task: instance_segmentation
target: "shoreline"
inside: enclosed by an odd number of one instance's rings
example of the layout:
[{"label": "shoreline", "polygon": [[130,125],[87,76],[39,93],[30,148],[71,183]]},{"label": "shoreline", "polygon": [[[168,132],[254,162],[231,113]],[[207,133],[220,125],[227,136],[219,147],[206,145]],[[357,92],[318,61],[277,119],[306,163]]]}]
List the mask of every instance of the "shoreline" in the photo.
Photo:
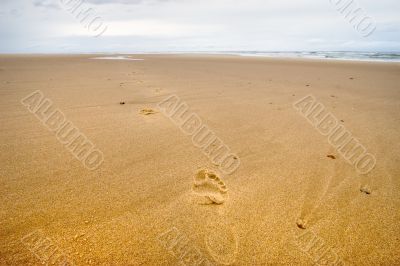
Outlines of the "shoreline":
[{"label": "shoreline", "polygon": [[[359,58],[323,58],[308,56],[279,56],[263,54],[246,54],[246,52],[240,53],[242,52],[148,52],[126,53],[116,53],[112,52],[108,53],[100,52],[98,53],[34,53],[30,54],[22,53],[6,53],[0,54],[0,56],[4,57],[13,56],[30,56],[34,57],[47,56],[105,56],[152,56],[156,55],[161,56],[202,56],[207,57],[211,56],[222,57],[230,56],[234,57],[255,58],[267,59],[286,60],[299,60],[329,62],[329,61],[348,62],[356,62],[377,63],[381,63],[400,64],[400,59],[394,60]],[[372,51],[367,53],[373,53]],[[395,53],[399,55],[400,53]]]}]

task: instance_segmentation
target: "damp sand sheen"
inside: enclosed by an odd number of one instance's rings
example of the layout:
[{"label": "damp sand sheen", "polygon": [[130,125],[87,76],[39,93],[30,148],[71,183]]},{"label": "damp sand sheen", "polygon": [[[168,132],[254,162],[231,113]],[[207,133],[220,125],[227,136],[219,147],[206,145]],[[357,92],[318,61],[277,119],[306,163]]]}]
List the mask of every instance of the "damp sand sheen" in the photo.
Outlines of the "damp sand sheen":
[{"label": "damp sand sheen", "polygon": [[[138,55],[98,60],[86,55],[53,56],[3,55],[0,59],[1,178],[0,193],[0,265],[200,265],[400,265],[400,122],[400,65],[396,63],[345,62],[206,55]],[[312,95],[377,158],[374,170],[362,175],[303,117],[293,108],[293,104],[308,95]],[[37,116],[46,117],[46,111],[34,114],[20,101],[35,91],[40,91],[104,156],[102,163],[96,169],[88,169]],[[230,174],[204,153],[206,149],[194,145],[191,135],[187,134],[159,109],[159,103],[176,94],[201,121],[241,162]]]}]

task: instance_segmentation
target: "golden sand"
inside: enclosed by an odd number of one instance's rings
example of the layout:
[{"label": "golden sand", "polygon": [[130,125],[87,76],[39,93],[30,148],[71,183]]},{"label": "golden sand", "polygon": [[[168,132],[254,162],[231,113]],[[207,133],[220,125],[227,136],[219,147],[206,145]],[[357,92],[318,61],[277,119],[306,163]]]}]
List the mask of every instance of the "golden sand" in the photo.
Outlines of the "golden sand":
[{"label": "golden sand", "polygon": [[[391,265],[400,264],[400,64],[247,58],[232,56],[148,55],[132,56],[144,61],[112,60],[90,60],[91,56],[21,56],[0,56],[1,160],[0,167],[0,265],[37,265],[43,263],[86,265],[232,265],[305,265],[318,264]],[[311,93],[331,113],[376,157],[376,166],[368,174],[360,174],[293,106],[298,101]],[[95,170],[88,170],[44,124],[21,103],[22,98],[37,90],[41,91],[104,155],[104,162]],[[177,95],[226,146],[240,158],[240,166],[231,174],[221,173],[220,166],[214,162],[168,117],[159,110],[158,103],[170,95]]]}]

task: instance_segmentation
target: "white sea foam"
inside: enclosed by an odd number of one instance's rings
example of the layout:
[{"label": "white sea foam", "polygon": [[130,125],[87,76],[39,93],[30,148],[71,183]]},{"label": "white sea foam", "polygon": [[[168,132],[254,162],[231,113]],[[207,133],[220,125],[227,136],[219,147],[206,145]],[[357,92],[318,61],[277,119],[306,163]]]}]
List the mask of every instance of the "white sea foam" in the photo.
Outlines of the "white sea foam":
[{"label": "white sea foam", "polygon": [[392,52],[394,53],[386,52],[359,52],[339,51],[319,52],[321,51],[309,52],[269,52],[247,51],[239,51],[235,52],[230,53],[242,56],[258,56],[263,57],[286,58],[304,58],[317,59],[340,60],[365,61],[396,62],[400,62],[400,53]]},{"label": "white sea foam", "polygon": [[107,56],[105,57],[98,57],[92,58],[90,59],[105,60],[124,60],[139,61],[143,61],[144,59],[131,58],[128,56]]}]

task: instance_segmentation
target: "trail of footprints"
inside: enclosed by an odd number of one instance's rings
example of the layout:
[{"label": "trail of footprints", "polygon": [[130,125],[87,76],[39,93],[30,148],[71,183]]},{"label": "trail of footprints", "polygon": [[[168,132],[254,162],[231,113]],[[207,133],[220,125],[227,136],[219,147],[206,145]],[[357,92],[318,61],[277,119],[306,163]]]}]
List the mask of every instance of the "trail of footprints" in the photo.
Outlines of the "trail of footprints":
[{"label": "trail of footprints", "polygon": [[[227,197],[227,189],[225,184],[217,174],[211,171],[204,169],[197,172],[194,178],[194,183],[192,189],[193,193],[197,199],[200,204],[215,204],[220,205],[224,203]],[[139,111],[139,114],[145,116],[152,115],[158,112],[150,108],[144,108]],[[159,93],[163,90],[159,88],[155,90],[155,93]],[[126,101],[122,101],[118,104],[125,105]]]},{"label": "trail of footprints", "polygon": [[[142,115],[146,116],[153,115],[157,113],[159,113],[155,110],[150,108],[144,108],[139,111],[139,114]],[[153,91],[154,94],[160,94],[163,90],[160,88],[158,88]],[[128,102],[120,100],[119,104],[122,105],[124,105]],[[132,72],[132,74],[126,74],[129,76],[133,76],[137,73],[136,72]],[[143,83],[145,81],[139,80],[135,80],[139,83]],[[122,82],[118,85],[122,86],[126,83]],[[110,80],[112,79],[107,79]]]},{"label": "trail of footprints", "polygon": [[[226,201],[228,189],[225,184],[215,172],[205,169],[200,169],[195,175],[192,190],[194,196],[199,204],[206,204],[204,205],[212,204],[221,205]],[[323,208],[324,202],[332,197],[332,189],[335,190],[335,185],[331,184],[333,176],[324,183],[316,185],[314,181],[312,185],[313,188],[307,193],[306,200],[303,207],[302,213],[296,223],[298,228],[305,229],[310,226],[310,218],[312,223],[314,223],[321,218],[316,214]],[[139,114],[145,116],[153,115],[157,113],[157,111],[150,108],[144,108],[139,111]],[[372,191],[367,187],[361,187],[360,191],[368,195]],[[320,199],[315,199],[315,191],[323,191]],[[344,178],[339,178],[339,184],[335,184],[341,187],[345,182]],[[334,160],[337,159],[335,155],[328,154],[327,157]],[[162,89],[158,88],[153,92],[157,94],[161,93]],[[122,101],[119,103],[124,106],[125,102]]]}]

